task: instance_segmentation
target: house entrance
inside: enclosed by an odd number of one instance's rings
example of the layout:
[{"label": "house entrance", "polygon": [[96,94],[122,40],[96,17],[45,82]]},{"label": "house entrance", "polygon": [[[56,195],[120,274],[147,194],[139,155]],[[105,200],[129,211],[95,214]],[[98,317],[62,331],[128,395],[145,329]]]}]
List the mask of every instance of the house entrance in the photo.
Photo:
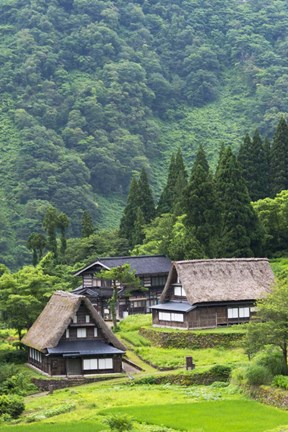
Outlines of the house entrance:
[{"label": "house entrance", "polygon": [[81,359],[79,358],[70,358],[66,360],[67,370],[67,375],[82,375]]}]

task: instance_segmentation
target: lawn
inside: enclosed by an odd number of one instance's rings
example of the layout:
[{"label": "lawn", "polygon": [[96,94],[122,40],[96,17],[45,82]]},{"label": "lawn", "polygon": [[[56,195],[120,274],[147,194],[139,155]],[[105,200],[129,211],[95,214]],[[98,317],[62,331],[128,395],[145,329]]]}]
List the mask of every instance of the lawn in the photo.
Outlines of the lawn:
[{"label": "lawn", "polygon": [[234,365],[247,362],[247,355],[245,355],[244,350],[240,348],[228,349],[221,348],[195,349],[186,349],[147,347],[142,346],[135,348],[135,352],[144,360],[159,368],[172,368],[170,369],[184,368],[185,364],[185,356],[192,356],[197,368],[203,366],[212,366],[218,364],[225,364]]},{"label": "lawn", "polygon": [[173,404],[144,406],[137,406],[105,410],[104,414],[126,414],[138,421],[146,422],[158,425],[164,425],[172,428],[194,432],[263,432],[281,425],[288,425],[288,413],[275,408],[265,406],[259,403],[252,401],[241,400],[233,401],[225,400],[227,401],[213,401],[185,404]]}]

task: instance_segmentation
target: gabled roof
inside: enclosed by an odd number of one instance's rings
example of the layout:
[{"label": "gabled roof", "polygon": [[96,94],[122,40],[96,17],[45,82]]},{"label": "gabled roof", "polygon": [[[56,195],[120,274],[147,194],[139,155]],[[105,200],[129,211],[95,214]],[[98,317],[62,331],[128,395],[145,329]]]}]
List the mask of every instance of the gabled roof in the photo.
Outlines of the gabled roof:
[{"label": "gabled roof", "polygon": [[22,340],[23,344],[36,349],[39,351],[44,351],[49,348],[55,348],[58,344],[64,332],[68,327],[81,304],[84,303],[91,315],[92,319],[95,323],[102,331],[107,342],[120,350],[126,351],[125,346],[118,340],[95,309],[89,300],[84,296],[75,295],[67,292],[60,291],[56,291],[52,296],[47,304],[39,316]]},{"label": "gabled roof", "polygon": [[264,297],[270,290],[274,280],[274,276],[270,266],[268,260],[264,258],[240,258],[238,259],[220,259],[183,261],[173,262],[167,281],[160,299],[160,304],[169,301],[169,289],[177,276],[180,280],[188,301],[192,305],[193,304],[209,302],[250,300],[256,300]]},{"label": "gabled roof", "polygon": [[83,273],[89,270],[93,271],[94,268],[98,266],[104,269],[109,269],[120,266],[124,264],[129,264],[131,267],[131,269],[136,271],[136,276],[141,276],[157,274],[168,274],[171,266],[171,260],[167,257],[163,255],[154,255],[148,256],[130,256],[116,257],[100,258],[75,273],[74,276],[79,276]]}]

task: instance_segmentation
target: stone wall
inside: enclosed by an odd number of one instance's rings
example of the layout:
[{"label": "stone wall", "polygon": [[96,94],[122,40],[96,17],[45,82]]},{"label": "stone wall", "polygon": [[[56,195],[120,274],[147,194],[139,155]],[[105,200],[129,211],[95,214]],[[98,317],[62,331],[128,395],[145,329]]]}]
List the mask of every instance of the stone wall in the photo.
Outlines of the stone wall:
[{"label": "stone wall", "polygon": [[183,330],[171,332],[160,331],[156,329],[150,329],[142,328],[139,332],[144,337],[150,340],[154,346],[165,348],[191,348],[196,349],[207,348],[211,348],[219,346],[227,347],[240,346],[245,335],[242,333],[204,333],[195,333],[191,331],[183,331]]},{"label": "stone wall", "polygon": [[40,392],[43,391],[51,391],[71,387],[97,382],[104,381],[108,379],[119,378],[119,374],[115,375],[117,376],[112,375],[104,377],[93,377],[89,378],[83,377],[76,378],[50,379],[32,378],[33,384],[38,388]]},{"label": "stone wall", "polygon": [[283,409],[288,409],[288,394],[287,390],[265,386],[259,386],[261,387],[250,388],[248,392],[251,397],[263,403]]}]

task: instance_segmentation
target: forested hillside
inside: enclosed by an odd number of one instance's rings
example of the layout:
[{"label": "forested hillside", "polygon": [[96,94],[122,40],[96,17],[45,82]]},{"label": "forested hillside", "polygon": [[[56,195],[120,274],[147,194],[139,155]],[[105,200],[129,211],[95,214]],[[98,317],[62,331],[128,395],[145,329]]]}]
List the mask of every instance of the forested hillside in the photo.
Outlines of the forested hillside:
[{"label": "forested hillside", "polygon": [[117,226],[126,198],[132,174],[146,167],[152,182],[154,194],[158,197],[165,180],[171,154],[181,146],[187,168],[191,168],[199,144],[203,145],[209,160],[214,167],[222,142],[238,148],[246,132],[251,133],[257,126],[263,136],[271,136],[281,114],[288,114],[288,3],[283,0],[248,0],[177,0],[124,0],[107,1],[93,0],[1,0],[0,7],[0,148],[1,153],[0,176],[0,259],[10,266],[22,264],[27,256],[26,242],[30,234],[41,227],[43,216],[50,203],[70,218],[70,236],[79,236],[81,218],[84,210],[88,210],[97,226]]}]

